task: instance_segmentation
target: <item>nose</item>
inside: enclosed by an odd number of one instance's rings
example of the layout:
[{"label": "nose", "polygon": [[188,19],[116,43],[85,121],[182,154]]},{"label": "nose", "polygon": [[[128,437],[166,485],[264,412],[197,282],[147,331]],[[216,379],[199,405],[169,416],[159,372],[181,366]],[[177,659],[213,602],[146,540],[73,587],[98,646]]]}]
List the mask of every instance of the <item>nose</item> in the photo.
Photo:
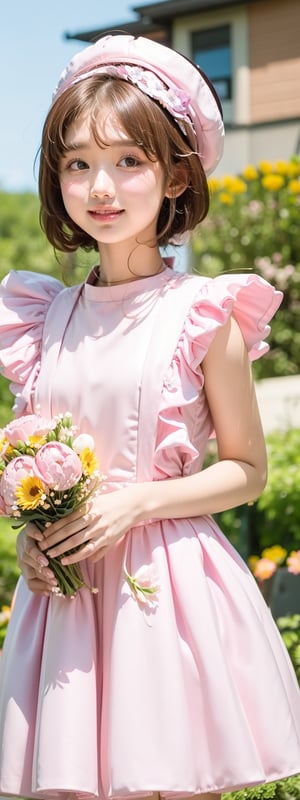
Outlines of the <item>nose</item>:
[{"label": "nose", "polygon": [[94,173],[90,192],[92,197],[103,198],[107,197],[112,198],[114,195],[114,186],[113,181],[107,170],[103,167],[101,167]]}]

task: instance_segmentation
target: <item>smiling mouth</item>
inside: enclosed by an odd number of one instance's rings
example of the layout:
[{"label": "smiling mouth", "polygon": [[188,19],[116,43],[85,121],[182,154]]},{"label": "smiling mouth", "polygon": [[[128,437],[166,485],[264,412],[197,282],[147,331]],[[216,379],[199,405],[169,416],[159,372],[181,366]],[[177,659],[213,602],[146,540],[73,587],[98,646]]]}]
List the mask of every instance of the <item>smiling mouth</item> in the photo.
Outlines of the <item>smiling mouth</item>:
[{"label": "smiling mouth", "polygon": [[88,212],[91,217],[95,219],[111,219],[115,218],[119,216],[123,213],[123,209],[120,210],[112,208],[101,208],[103,209],[99,209],[91,210]]}]

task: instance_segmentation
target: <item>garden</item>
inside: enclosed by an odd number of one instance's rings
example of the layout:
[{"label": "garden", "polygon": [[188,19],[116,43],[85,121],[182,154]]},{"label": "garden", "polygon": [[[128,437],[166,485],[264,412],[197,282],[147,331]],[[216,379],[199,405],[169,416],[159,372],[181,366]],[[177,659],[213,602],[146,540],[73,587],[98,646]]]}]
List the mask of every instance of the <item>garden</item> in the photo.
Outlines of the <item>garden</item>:
[{"label": "garden", "polygon": [[[300,159],[295,156],[289,160],[270,163],[266,161],[246,166],[241,175],[210,179],[211,213],[192,238],[191,253],[193,271],[213,277],[221,272],[256,272],[284,292],[284,300],[275,318],[269,339],[270,351],[263,359],[253,364],[255,380],[300,374]],[[271,588],[279,574],[288,575],[296,587],[296,605],[276,615],[277,624],[291,657],[297,677],[300,683],[300,523],[299,481],[300,469],[300,428],[275,431],[266,437],[269,463],[269,476],[265,491],[255,503],[217,515],[220,526],[250,566],[268,602]],[[67,283],[80,280],[95,257],[84,253],[59,261],[45,241],[38,224],[38,199],[33,195],[10,195],[0,191],[3,212],[0,224],[0,278],[11,268],[30,269],[47,272],[59,277],[62,269]],[[3,516],[0,520],[0,650],[4,639],[10,612],[10,605],[18,575],[15,554],[15,532]],[[300,775],[286,780],[225,795],[228,800],[300,800]],[[10,395],[7,382],[0,376],[0,428],[12,417]],[[211,462],[216,456],[213,444],[207,455],[207,464]]]}]

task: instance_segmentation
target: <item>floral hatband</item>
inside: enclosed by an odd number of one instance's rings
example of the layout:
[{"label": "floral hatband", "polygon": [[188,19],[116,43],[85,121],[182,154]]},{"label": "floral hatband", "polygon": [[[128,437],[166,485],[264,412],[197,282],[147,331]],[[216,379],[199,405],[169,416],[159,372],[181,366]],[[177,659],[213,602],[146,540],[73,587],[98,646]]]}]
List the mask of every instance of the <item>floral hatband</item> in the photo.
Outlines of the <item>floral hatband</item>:
[{"label": "floral hatband", "polygon": [[[70,87],[93,75],[102,74],[110,75],[127,81],[135,85],[148,96],[155,100],[172,115],[181,131],[186,136],[192,133],[192,138],[196,140],[196,131],[189,113],[190,99],[189,95],[183,90],[176,88],[168,88],[164,82],[153,72],[143,67],[126,64],[116,64],[104,66],[95,67],[83,73],[78,74],[69,84]],[[64,73],[54,92],[53,99],[54,101],[59,94],[62,87],[68,84],[67,75]]]}]

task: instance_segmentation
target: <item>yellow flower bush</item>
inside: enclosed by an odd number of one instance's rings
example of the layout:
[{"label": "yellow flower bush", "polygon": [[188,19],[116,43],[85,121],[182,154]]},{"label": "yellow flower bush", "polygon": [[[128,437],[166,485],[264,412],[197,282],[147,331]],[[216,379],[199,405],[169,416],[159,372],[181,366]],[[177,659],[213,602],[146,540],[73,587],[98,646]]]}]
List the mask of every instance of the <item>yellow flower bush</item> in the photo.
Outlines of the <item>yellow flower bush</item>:
[{"label": "yellow flower bush", "polygon": [[271,354],[254,364],[255,378],[299,374],[300,370],[300,198],[300,156],[293,156],[290,160],[260,161],[257,165],[247,164],[238,176],[227,174],[209,179],[209,185],[211,201],[210,213],[197,229],[192,238],[193,258],[193,270],[212,277],[223,272],[255,272],[284,292],[284,302],[275,317],[269,339]]}]

